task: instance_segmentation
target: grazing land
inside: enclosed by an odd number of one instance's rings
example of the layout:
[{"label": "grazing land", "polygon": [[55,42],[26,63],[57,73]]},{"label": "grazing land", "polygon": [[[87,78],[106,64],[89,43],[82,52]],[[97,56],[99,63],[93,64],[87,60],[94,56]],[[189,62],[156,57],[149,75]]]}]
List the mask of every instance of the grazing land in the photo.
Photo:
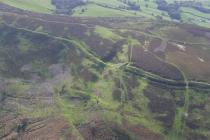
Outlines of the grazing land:
[{"label": "grazing land", "polygon": [[138,17],[143,16],[148,18],[157,19],[155,18],[185,23],[194,24],[201,26],[210,28],[210,8],[209,1],[207,0],[196,1],[188,0],[146,0],[98,0],[62,0],[62,2],[58,0],[30,0],[32,1],[24,0],[0,0],[0,2],[25,10],[42,13],[55,14],[61,14],[85,17],[113,17],[125,16]]},{"label": "grazing land", "polygon": [[52,0],[0,0],[0,2],[16,7],[24,10],[27,10],[35,12],[46,13],[53,13],[53,12],[55,8],[52,4],[51,1]]}]

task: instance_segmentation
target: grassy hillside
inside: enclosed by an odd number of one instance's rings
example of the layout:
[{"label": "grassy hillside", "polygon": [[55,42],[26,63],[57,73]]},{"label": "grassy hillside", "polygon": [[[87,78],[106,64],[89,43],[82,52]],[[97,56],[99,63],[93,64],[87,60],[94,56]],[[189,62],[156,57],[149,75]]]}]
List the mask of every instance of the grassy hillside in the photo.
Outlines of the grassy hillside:
[{"label": "grassy hillside", "polygon": [[[94,4],[88,4],[84,6],[80,6],[74,9],[73,17],[74,16],[81,16],[98,17],[104,17],[121,16],[135,16],[134,12],[130,12],[125,10],[123,11],[121,11],[113,9],[102,7],[98,5]],[[84,9],[85,9],[83,13],[82,10]]]},{"label": "grassy hillside", "polygon": [[146,18],[118,17],[114,18],[91,18],[87,17],[79,18],[54,15],[42,15],[25,11],[19,11],[15,14],[0,5],[0,61],[0,139],[17,139],[28,140],[33,138],[46,139],[107,140],[113,139],[124,140],[187,140],[195,138],[208,140],[210,136],[209,119],[210,111],[209,105],[210,77],[210,41],[209,30],[197,26],[181,24],[176,24],[159,20],[153,20]]},{"label": "grassy hillside", "polygon": [[54,9],[54,7],[51,3],[51,0],[0,0],[0,2],[2,2],[9,5],[25,10],[34,11],[32,12],[47,13],[52,13]]},{"label": "grassy hillside", "polygon": [[[155,1],[156,0],[151,0],[147,1],[143,0],[136,0],[136,4],[140,5],[140,11],[121,9],[118,7],[126,6],[125,4],[119,1],[115,0],[109,0],[105,1],[99,0],[91,0],[92,4],[88,4],[84,6],[78,6],[80,7],[74,9],[74,11],[73,15],[76,16],[102,16],[144,16],[150,18],[156,18],[157,16],[162,17],[162,18],[167,20],[171,20],[171,19],[165,11],[160,11],[162,10],[157,9],[157,5]],[[182,8],[181,11],[181,15],[182,19],[181,19],[183,22],[195,24],[206,27],[210,27],[209,25],[210,19],[208,16],[210,14],[207,14],[203,13],[191,8]],[[202,4],[206,6],[206,8],[210,8],[209,6],[210,2],[204,0]],[[169,0],[166,2],[173,3],[175,2],[173,0]]]},{"label": "grassy hillside", "polygon": [[[128,8],[129,6],[125,3],[119,0],[105,0],[107,1],[99,0],[89,0],[85,5],[74,8],[72,12],[73,16],[86,16],[97,17],[128,16],[142,16],[155,19],[157,16],[167,20],[172,20],[169,16],[167,12],[159,10],[157,7],[156,0],[147,0],[149,1],[141,0],[134,0],[131,2],[135,2],[136,5],[140,5],[140,10],[129,10]],[[49,13],[55,12],[55,7],[51,4],[51,0],[30,0],[32,1],[24,0],[0,0],[2,2],[21,9],[28,10],[36,12]],[[182,22],[195,24],[206,27],[210,27],[209,25],[210,21],[209,14],[206,14],[198,11],[192,8],[190,8],[182,7],[180,13],[181,11],[181,20]],[[210,5],[209,7],[210,2],[206,0],[203,0],[198,2],[202,2],[203,6],[209,9],[210,9]],[[168,3],[174,3],[174,0],[167,0]],[[188,1],[186,0],[181,0],[184,1]]]},{"label": "grassy hillside", "polygon": [[[157,6],[154,1],[145,2],[144,0],[140,0],[139,3],[139,4],[141,7],[141,11],[128,10],[124,9],[120,9],[119,6],[128,6],[122,2],[115,0],[109,0],[105,1],[99,0],[91,0],[92,3],[84,6],[80,6],[74,9],[74,11],[75,11],[73,15],[80,16],[96,16],[101,17],[106,16],[110,17],[111,16],[143,16],[151,18],[155,18],[157,16],[161,16],[163,12],[164,13],[165,13],[164,19],[169,19],[169,17],[167,15],[167,13],[157,10]],[[146,7],[146,4],[148,4],[148,7]],[[82,9],[84,9],[84,12],[82,12]],[[101,10],[103,11],[100,11]]]}]

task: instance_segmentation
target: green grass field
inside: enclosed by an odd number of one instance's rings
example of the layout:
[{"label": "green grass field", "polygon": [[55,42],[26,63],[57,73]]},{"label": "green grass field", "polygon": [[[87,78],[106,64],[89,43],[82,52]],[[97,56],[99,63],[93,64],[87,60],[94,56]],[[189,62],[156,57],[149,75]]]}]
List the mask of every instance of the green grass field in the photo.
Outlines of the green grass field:
[{"label": "green grass field", "polygon": [[[167,12],[159,10],[157,8],[156,0],[151,0],[147,1],[143,0],[132,0],[134,1],[138,4],[140,5],[141,10],[137,11],[132,10],[128,10],[124,8],[122,10],[122,7],[128,7],[128,5],[118,0],[89,0],[89,1],[86,5],[80,6],[77,7],[73,9],[73,16],[88,17],[86,16],[95,17],[108,17],[129,16],[134,16],[136,17],[141,16],[154,19],[158,16],[159,17],[161,17],[166,20],[171,20]],[[52,14],[54,11],[55,13],[55,7],[51,4],[51,0],[0,0],[0,2],[22,9],[36,12]],[[196,24],[201,26],[210,28],[210,15],[208,14],[203,13],[191,8],[182,7],[181,9],[181,13],[182,21],[186,23]],[[203,1],[198,1],[203,3],[204,7],[209,8],[210,8],[210,2],[206,0],[201,0]],[[172,3],[176,0],[165,0],[169,3]],[[185,0],[179,0],[182,1],[187,1]]]},{"label": "green grass field", "polygon": [[[141,11],[136,11],[123,9],[119,9],[119,6],[126,6],[126,4],[116,0],[109,0],[105,1],[99,0],[91,0],[93,3],[78,7],[77,6],[74,10],[74,16],[91,16],[95,17],[95,16],[99,17],[103,17],[120,16],[143,16],[151,18],[155,18],[156,16],[160,16],[164,13],[165,16],[162,18],[166,19],[170,19],[169,18],[166,12],[163,12],[157,9],[157,6],[155,2],[153,1],[146,2],[143,0],[138,1],[141,7]],[[106,5],[113,8],[104,7],[100,5]],[[82,10],[82,9],[84,9],[83,13]]]},{"label": "green grass field", "polygon": [[[117,10],[103,7],[99,6],[95,4],[86,4],[88,5],[78,7],[74,9],[74,13],[73,16],[85,16],[98,17],[96,16],[103,17],[119,16],[135,16],[134,12],[122,11]],[[84,13],[83,11],[82,13],[82,9],[85,9]]]},{"label": "green grass field", "polygon": [[51,0],[0,0],[0,2],[2,2],[9,5],[22,9],[31,11],[35,12],[44,13],[52,13],[55,8],[51,3]]},{"label": "green grass field", "polygon": [[[91,2],[93,3],[78,7],[74,8],[74,12],[73,16],[82,16],[101,17],[121,16],[142,16],[150,18],[155,18],[160,15],[163,19],[167,20],[171,20],[167,12],[163,11],[157,9],[157,5],[155,1],[155,0],[146,1],[144,0],[134,0],[140,5],[141,9],[140,11],[136,11],[121,9],[119,9],[119,6],[125,6],[126,4],[116,0],[109,0],[105,1],[99,0],[91,0]],[[209,14],[206,14],[198,11],[192,8],[183,8],[185,7],[181,8],[181,13],[182,21],[188,23],[195,24],[206,27],[210,28],[209,22],[210,16]],[[209,2],[205,0],[201,1],[205,7],[209,8]],[[172,3],[176,0],[167,0],[168,3]],[[101,5],[105,5],[109,7],[106,7]],[[182,0],[180,1],[184,1],[186,0]],[[107,8],[110,7],[112,8]]]}]

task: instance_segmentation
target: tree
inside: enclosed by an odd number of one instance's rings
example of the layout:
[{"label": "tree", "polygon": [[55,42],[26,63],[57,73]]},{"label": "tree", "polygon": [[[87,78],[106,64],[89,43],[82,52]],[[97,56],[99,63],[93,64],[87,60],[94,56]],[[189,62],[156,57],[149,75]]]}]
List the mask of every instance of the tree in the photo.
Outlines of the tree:
[{"label": "tree", "polygon": [[84,13],[85,11],[85,9],[82,9],[81,12]]}]

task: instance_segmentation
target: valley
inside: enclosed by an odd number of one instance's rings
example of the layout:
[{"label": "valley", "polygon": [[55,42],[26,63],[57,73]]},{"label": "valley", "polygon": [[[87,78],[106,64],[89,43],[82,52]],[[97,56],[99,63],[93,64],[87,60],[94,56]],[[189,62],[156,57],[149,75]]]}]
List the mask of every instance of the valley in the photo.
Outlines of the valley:
[{"label": "valley", "polygon": [[[76,11],[72,16],[51,14],[47,9],[46,13],[32,12],[9,6],[1,3],[0,8],[0,131],[0,139],[5,140],[19,139],[24,140],[32,139],[43,140],[111,140],[115,139],[120,140],[209,140],[210,136],[209,120],[210,110],[210,54],[210,29],[192,24],[185,24],[152,18],[143,15],[123,17],[126,15],[121,11],[111,9],[110,13],[116,12],[116,16],[105,16],[99,17],[91,16],[89,9],[78,17]],[[97,6],[93,3],[85,6]],[[122,3],[116,1],[111,4]],[[130,15],[132,12],[124,12]]]}]

